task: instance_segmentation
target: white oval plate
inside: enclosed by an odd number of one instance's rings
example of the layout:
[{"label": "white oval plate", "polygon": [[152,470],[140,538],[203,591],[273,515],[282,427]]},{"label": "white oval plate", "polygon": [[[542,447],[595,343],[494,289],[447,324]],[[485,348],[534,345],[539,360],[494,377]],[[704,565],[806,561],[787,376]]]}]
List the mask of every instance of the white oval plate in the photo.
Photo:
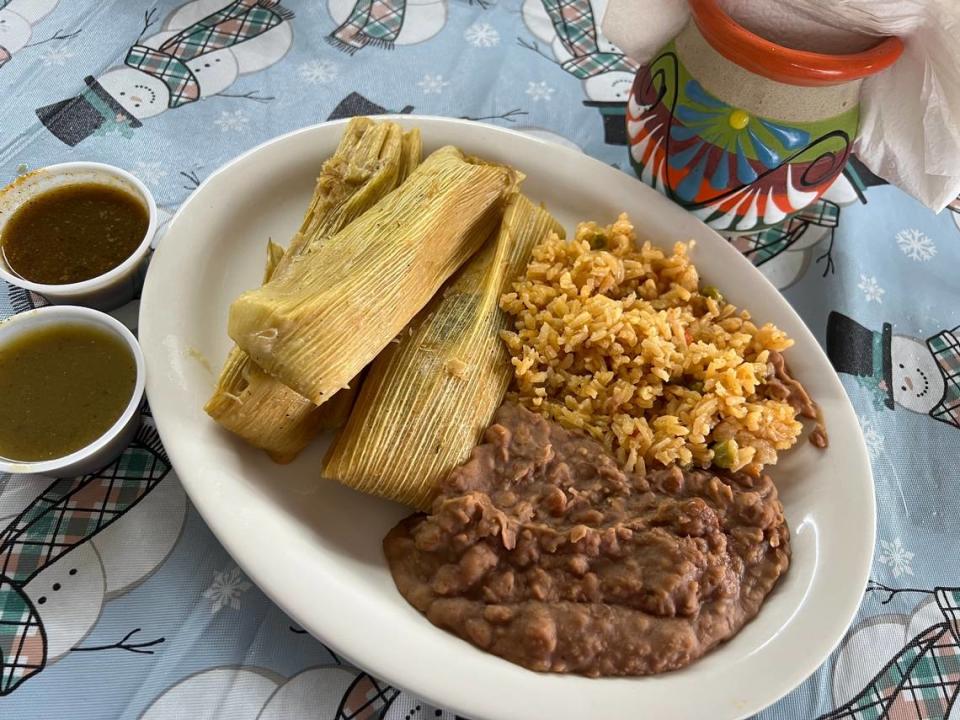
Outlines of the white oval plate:
[{"label": "white oval plate", "polygon": [[[581,718],[742,718],[776,701],[812,673],[841,639],[859,605],[870,568],[875,532],[874,493],[869,461],[856,416],[831,365],[808,329],[779,293],[745,258],[701,222],[634,178],[570,149],[492,126],[444,118],[394,116],[394,122],[421,128],[426,152],[447,144],[518,167],[528,176],[522,187],[531,198],[542,202],[570,230],[578,220],[610,221],[621,211],[628,210],[642,237],[668,247],[675,240],[695,239],[694,259],[704,278],[761,321],[773,321],[797,341],[787,355],[793,370],[822,406],[830,434],[830,448],[821,454],[807,442],[784,456],[774,472],[792,532],[794,563],[758,615],[738,636],[687,669],[650,678],[600,679],[534,673],[485,653],[436,628],[409,606],[395,589],[380,549],[383,536],[409,510],[320,479],[321,459],[327,443],[318,441],[291,465],[279,466],[222,430],[201,411],[230,344],[225,331],[229,304],[240,292],[260,284],[268,237],[286,243],[300,223],[321,164],[335,150],[345,122],[326,123],[281,136],[245,153],[209,177],[177,212],[151,264],[141,303],[140,338],[147,361],[148,395],[162,439],[186,490],[211,529],[250,577],[297,622],[372,674],[475,720],[515,720]],[[213,372],[197,358],[209,358]]]}]

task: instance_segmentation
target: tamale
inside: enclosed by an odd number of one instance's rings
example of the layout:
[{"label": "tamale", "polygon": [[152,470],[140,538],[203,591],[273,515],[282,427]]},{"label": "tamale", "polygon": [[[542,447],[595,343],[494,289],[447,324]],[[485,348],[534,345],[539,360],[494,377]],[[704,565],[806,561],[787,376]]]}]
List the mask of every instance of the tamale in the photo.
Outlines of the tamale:
[{"label": "tamale", "polygon": [[304,255],[312,253],[330,237],[372,206],[399,185],[411,160],[411,148],[420,146],[419,130],[413,130],[405,134],[398,125],[388,122],[374,122],[367,117],[351,119],[335,154],[324,165],[318,179],[313,198],[298,232],[287,248],[287,252],[277,271],[282,274],[287,266],[294,264]]},{"label": "tamale", "polygon": [[228,333],[263,370],[319,405],[348,384],[397,334],[431,298],[446,279],[476,251],[500,222],[504,199],[514,192],[519,176],[510,168],[469,158],[454,147],[442,148],[431,155],[396,189],[344,229],[283,268],[286,257],[269,283],[241,295],[230,307]]},{"label": "tamale", "polygon": [[377,357],[368,372],[349,420],[327,456],[323,474],[348,486],[427,510],[437,482],[468,457],[500,404],[512,376],[509,356],[499,335],[510,323],[499,307],[499,298],[526,266],[534,246],[553,231],[563,236],[563,230],[548,213],[520,195],[507,208],[497,237],[471,259],[411,325],[411,330]]},{"label": "tamale", "polygon": [[[286,255],[290,257],[310,251],[365,211],[396,186],[420,162],[421,142],[418,129],[403,133],[398,144],[399,127],[391,123],[376,123],[366,118],[356,118],[350,121],[337,150],[323,168],[303,222]],[[264,450],[277,462],[290,462],[321,430],[340,427],[346,421],[360,382],[341,391],[321,408],[258,368],[244,351],[234,347],[229,354],[215,390],[205,407],[206,412],[224,427]],[[268,249],[268,263],[263,283],[268,282],[285,253],[280,246],[272,242]]]},{"label": "tamale", "polygon": [[[233,346],[229,352],[214,392],[203,409],[223,426],[239,435],[255,446],[265,449],[275,461],[283,463],[290,461],[317,433],[318,420],[312,417],[317,410],[315,405],[260,370],[240,348]],[[283,248],[271,241],[268,245],[268,258],[263,281],[269,280],[284,253]]]}]

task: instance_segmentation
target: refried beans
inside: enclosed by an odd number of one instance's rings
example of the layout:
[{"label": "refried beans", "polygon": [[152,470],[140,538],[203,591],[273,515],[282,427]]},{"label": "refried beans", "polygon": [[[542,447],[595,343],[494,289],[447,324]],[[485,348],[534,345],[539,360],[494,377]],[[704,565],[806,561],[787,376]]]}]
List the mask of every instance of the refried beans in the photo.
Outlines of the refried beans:
[{"label": "refried beans", "polygon": [[768,476],[672,468],[650,470],[644,475],[623,472],[601,444],[513,404],[503,405],[470,458],[442,483],[430,515],[416,514],[400,522],[384,539],[384,552],[400,593],[434,624],[493,654],[533,670],[599,676],[646,675],[684,667],[737,633],[755,615],[789,564],[789,533],[775,487]]},{"label": "refried beans", "polygon": [[801,383],[792,377],[782,354],[776,351],[770,351],[768,373],[764,387],[767,394],[776,399],[785,400],[791,404],[800,416],[817,421],[809,437],[811,443],[820,450],[828,447],[828,437],[822,413],[818,405],[811,397]]}]

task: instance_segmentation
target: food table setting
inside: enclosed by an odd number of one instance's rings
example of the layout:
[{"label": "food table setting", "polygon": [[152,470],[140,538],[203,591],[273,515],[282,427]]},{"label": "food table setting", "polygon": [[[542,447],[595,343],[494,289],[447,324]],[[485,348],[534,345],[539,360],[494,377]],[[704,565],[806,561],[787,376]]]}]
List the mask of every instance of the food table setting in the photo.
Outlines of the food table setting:
[{"label": "food table setting", "polygon": [[951,3],[668,0],[206,0],[149,3],[0,0],[0,542],[0,718],[474,718],[944,718],[956,717],[960,680],[960,560],[956,551],[960,430],[960,200],[960,17]]}]

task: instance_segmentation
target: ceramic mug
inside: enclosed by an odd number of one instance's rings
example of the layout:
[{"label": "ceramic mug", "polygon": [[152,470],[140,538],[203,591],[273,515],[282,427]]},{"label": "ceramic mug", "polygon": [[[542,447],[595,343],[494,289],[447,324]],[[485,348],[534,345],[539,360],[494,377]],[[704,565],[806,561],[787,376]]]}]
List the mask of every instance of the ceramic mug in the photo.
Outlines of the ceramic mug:
[{"label": "ceramic mug", "polygon": [[797,50],[775,44],[741,27],[720,8],[716,0],[690,0],[691,20],[680,33],[637,72],[627,105],[627,129],[631,163],[640,178],[683,206],[719,232],[747,233],[775,225],[818,199],[843,170],[857,134],[859,122],[859,89],[863,78],[889,67],[902,54],[903,44],[897,37],[885,38],[861,53],[831,55]]}]

